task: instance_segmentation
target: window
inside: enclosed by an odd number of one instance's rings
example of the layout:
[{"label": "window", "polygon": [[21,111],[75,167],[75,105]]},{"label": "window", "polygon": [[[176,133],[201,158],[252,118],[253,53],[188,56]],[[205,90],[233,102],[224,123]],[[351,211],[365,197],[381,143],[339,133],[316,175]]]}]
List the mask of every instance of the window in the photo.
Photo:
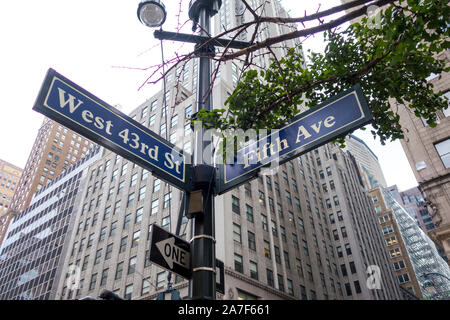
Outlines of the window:
[{"label": "window", "polygon": [[396,236],[391,236],[393,237],[390,237],[386,239],[385,239],[387,247],[388,246],[390,246],[396,244],[397,242]]},{"label": "window", "polygon": [[293,233],[292,236],[293,245],[295,249],[298,249],[299,247],[298,239],[296,234]]},{"label": "window", "polygon": [[106,260],[110,259],[112,254],[113,247],[113,243],[112,243],[108,245],[106,250],[105,259]]},{"label": "window", "polygon": [[305,255],[308,255],[309,257],[309,252],[308,245],[306,240],[302,240],[302,245]]},{"label": "window", "polygon": [[131,300],[132,296],[133,288],[133,286],[134,285],[130,284],[126,286],[125,289],[124,299],[127,300]]},{"label": "window", "polygon": [[109,235],[110,237],[114,235],[115,231],[117,228],[117,221],[114,221],[111,225],[110,231]]},{"label": "window", "polygon": [[165,216],[167,217],[163,217],[161,224],[161,227],[169,231],[170,229],[170,216]]},{"label": "window", "polygon": [[337,254],[339,258],[343,257],[343,253],[342,248],[343,247],[339,246],[335,249],[337,250]]},{"label": "window", "polygon": [[441,142],[435,144],[435,147],[442,161],[445,168],[450,168],[450,139],[448,139]]},{"label": "window", "polygon": [[277,275],[278,281],[279,290],[283,292],[285,291],[284,282],[283,276],[279,274]]},{"label": "window", "polygon": [[344,238],[348,237],[347,236],[346,228],[344,227],[341,228],[342,237]]},{"label": "window", "polygon": [[129,227],[131,219],[131,213],[125,216],[123,225],[123,229],[127,229]]},{"label": "window", "polygon": [[341,267],[341,271],[343,276],[347,276],[347,270],[345,264],[342,264]]},{"label": "window", "polygon": [[159,199],[155,199],[157,200],[153,200],[151,204],[151,215],[153,215],[157,213],[159,209]]},{"label": "window", "polygon": [[399,248],[397,248],[389,251],[391,258],[394,258],[398,256],[401,256],[401,252]]},{"label": "window", "polygon": [[351,249],[350,244],[346,243],[348,244],[345,244],[346,253],[347,255],[351,255],[352,254],[352,250]]},{"label": "window", "polygon": [[251,206],[247,205],[246,206],[246,216],[248,221],[253,223],[254,221],[253,208]]},{"label": "window", "polygon": [[307,264],[306,265],[306,269],[308,280],[312,281],[312,282],[314,281],[311,265]]},{"label": "window", "polygon": [[128,195],[127,206],[128,207],[132,205],[134,201],[135,195],[136,194],[132,193]]},{"label": "window", "polygon": [[248,232],[248,243],[249,249],[256,251],[256,245],[255,234],[249,231]]},{"label": "window", "polygon": [[330,223],[333,224],[335,223],[335,219],[333,214],[330,214],[329,217]]},{"label": "window", "polygon": [[127,236],[126,236],[122,238],[120,242],[119,253],[119,254],[125,251],[127,243]]},{"label": "window", "polygon": [[178,123],[178,114],[175,114],[171,119],[171,128],[175,127]]},{"label": "window", "polygon": [[156,281],[156,290],[157,290],[164,287],[165,283],[165,272],[161,272],[157,274]]},{"label": "window", "polygon": [[268,269],[266,269],[267,281],[268,285],[272,287],[274,287],[274,276],[272,270]]},{"label": "window", "polygon": [[399,260],[401,261],[395,262],[393,264],[395,270],[399,270],[405,268],[405,264],[403,260]]},{"label": "window", "polygon": [[102,249],[98,249],[96,253],[95,258],[94,265],[98,264],[100,261],[102,253]]},{"label": "window", "polygon": [[144,199],[145,198],[146,190],[146,186],[144,186],[139,189],[138,201],[140,201]]},{"label": "window", "polygon": [[339,201],[338,196],[335,196],[333,197],[334,203],[337,207],[339,205]]},{"label": "window", "polygon": [[137,210],[136,212],[135,223],[138,223],[142,221],[143,211],[143,207],[142,207],[138,209]]},{"label": "window", "polygon": [[408,273],[404,273],[406,274],[402,274],[398,276],[397,277],[397,278],[400,284],[407,282],[411,281],[410,280]]},{"label": "window", "polygon": [[347,296],[351,296],[352,294],[351,286],[350,283],[345,283],[345,287]]},{"label": "window", "polygon": [[265,257],[271,259],[271,255],[270,246],[269,242],[265,241],[264,242],[264,251]]},{"label": "window", "polygon": [[155,123],[156,115],[154,114],[150,116],[149,121],[149,127],[153,126]]},{"label": "window", "polygon": [[232,211],[238,214],[240,214],[240,211],[239,198],[235,197],[236,196],[232,196]]},{"label": "window", "polygon": [[249,263],[250,277],[256,280],[258,280],[258,270],[257,263],[253,262],[254,261],[249,261]]},{"label": "window", "polygon": [[123,271],[123,261],[119,263],[118,262],[116,269],[115,280],[121,279]]},{"label": "window", "polygon": [[392,225],[391,225],[384,227],[382,230],[383,234],[385,235],[393,232],[394,231]]},{"label": "window", "polygon": [[172,192],[169,192],[164,195],[164,199],[163,208],[168,208],[170,205],[172,196]]},{"label": "window", "polygon": [[108,273],[109,269],[107,268],[108,269],[104,269],[101,276],[100,286],[102,286],[106,285]]},{"label": "window", "polygon": [[281,260],[280,249],[276,246],[274,246],[274,251],[275,259],[278,264],[281,264]]},{"label": "window", "polygon": [[121,202],[120,200],[116,202],[115,205],[114,210],[114,214],[116,214],[120,208]]},{"label": "window", "polygon": [[192,112],[192,105],[189,105],[189,106],[185,108],[185,119],[187,119],[191,116]]},{"label": "window", "polygon": [[266,216],[262,214],[261,213],[262,226],[263,230],[268,231],[268,225],[267,216]]},{"label": "window", "polygon": [[132,246],[130,247],[134,247],[137,246],[140,239],[140,230],[133,232]]},{"label": "window", "polygon": [[96,282],[97,274],[93,274],[91,277],[90,285],[89,286],[89,290],[93,290],[95,287]]},{"label": "window", "polygon": [[242,243],[241,231],[241,227],[238,225],[234,223],[233,224],[233,237],[234,241],[238,243]]},{"label": "window", "polygon": [[332,231],[334,239],[335,240],[339,240],[338,229],[337,231],[336,229]]},{"label": "window", "polygon": [[142,284],[141,295],[142,295],[146,294],[150,292],[150,277],[143,279]]},{"label": "window", "polygon": [[135,271],[136,261],[137,259],[135,255],[134,257],[130,258],[129,261],[128,269],[127,274],[130,275],[128,274],[133,274]]},{"label": "window", "polygon": [[242,256],[238,254],[235,253],[234,256],[234,260],[235,270],[238,272],[243,273],[243,263]]},{"label": "window", "polygon": [[153,193],[154,193],[160,190],[161,180],[156,178],[155,178],[153,186]]},{"label": "window", "polygon": [[355,263],[352,261],[349,262],[350,269],[352,274],[355,274],[357,272],[356,269]]}]

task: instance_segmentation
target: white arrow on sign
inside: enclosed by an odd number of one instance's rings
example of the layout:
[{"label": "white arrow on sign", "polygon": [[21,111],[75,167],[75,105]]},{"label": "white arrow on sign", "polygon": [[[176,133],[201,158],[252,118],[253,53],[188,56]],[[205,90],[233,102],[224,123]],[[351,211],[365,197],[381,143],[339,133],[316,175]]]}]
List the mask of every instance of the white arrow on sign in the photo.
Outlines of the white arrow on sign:
[{"label": "white arrow on sign", "polygon": [[174,236],[169,238],[161,241],[155,244],[158,249],[162,255],[164,259],[171,269],[173,269],[173,263],[175,263],[189,269],[190,265],[189,264],[189,260],[190,256],[189,252],[184,250],[180,248],[175,245],[175,240]]}]

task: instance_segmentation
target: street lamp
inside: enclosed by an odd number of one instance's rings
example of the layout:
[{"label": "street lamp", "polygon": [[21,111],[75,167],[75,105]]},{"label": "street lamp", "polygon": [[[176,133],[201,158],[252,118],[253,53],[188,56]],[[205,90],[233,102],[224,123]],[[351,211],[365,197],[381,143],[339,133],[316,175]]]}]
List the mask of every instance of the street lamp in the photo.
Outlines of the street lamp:
[{"label": "street lamp", "polygon": [[149,27],[160,27],[165,22],[167,14],[164,4],[159,0],[142,0],[138,7],[137,14],[140,22]]},{"label": "street lamp", "polygon": [[[193,181],[194,191],[200,191],[196,198],[201,210],[191,217],[193,221],[191,225],[193,237],[190,244],[192,276],[189,287],[189,297],[194,300],[199,299],[215,300],[216,294],[216,270],[214,204],[214,195],[213,186],[215,179],[214,175],[215,171],[212,165],[212,155],[204,159],[203,150],[211,150],[211,139],[204,130],[195,133],[193,162],[194,176]],[[154,34],[156,39],[196,43],[195,50],[195,56],[199,59],[197,93],[196,113],[203,109],[210,113],[212,107],[212,100],[210,92],[211,80],[211,60],[215,55],[215,46],[243,49],[249,46],[247,42],[224,39],[215,39],[211,42],[210,31],[210,18],[217,14],[222,4],[222,0],[189,0],[189,17],[194,23],[193,30],[200,28],[199,35],[194,35],[156,30]],[[160,1],[142,1],[138,9],[139,20],[146,26],[161,26],[165,19],[166,11]],[[186,203],[190,203],[191,197],[191,193],[186,193]],[[144,13],[145,5],[151,5],[148,12]],[[146,18],[150,23],[146,23]]]}]

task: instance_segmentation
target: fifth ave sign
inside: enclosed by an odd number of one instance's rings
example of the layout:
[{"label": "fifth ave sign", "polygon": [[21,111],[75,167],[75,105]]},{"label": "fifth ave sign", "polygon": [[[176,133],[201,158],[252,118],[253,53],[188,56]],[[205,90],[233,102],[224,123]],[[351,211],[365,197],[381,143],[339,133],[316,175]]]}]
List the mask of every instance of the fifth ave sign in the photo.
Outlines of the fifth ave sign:
[{"label": "fifth ave sign", "polygon": [[369,108],[359,85],[355,85],[354,87],[337,95],[317,106],[301,113],[289,121],[287,125],[274,130],[269,134],[250,141],[242,148],[238,150],[236,155],[229,163],[220,158],[216,159],[217,166],[219,171],[216,177],[216,193],[221,194],[255,177],[260,169],[273,163],[281,164],[301,155],[337,138],[345,135],[349,132],[370,123],[372,118]]}]

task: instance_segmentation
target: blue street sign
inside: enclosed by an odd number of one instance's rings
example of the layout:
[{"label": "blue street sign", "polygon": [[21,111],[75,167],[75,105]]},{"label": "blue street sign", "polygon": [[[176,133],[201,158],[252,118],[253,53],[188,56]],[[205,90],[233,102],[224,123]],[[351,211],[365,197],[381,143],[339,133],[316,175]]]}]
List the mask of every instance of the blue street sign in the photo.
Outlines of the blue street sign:
[{"label": "blue street sign", "polygon": [[223,160],[219,157],[216,162],[220,173],[216,176],[216,193],[221,194],[257,176],[259,169],[269,165],[275,161],[281,164],[316,148],[370,122],[372,117],[359,84],[352,88],[299,115],[291,120],[289,124],[281,128],[274,130],[267,136],[251,141],[238,151],[232,162],[223,164]]},{"label": "blue street sign", "polygon": [[53,70],[49,69],[33,109],[77,132],[94,142],[100,144],[125,158],[147,169],[160,178],[176,187],[187,191],[191,190],[192,167],[190,163],[190,156],[169,142],[131,118],[106,103]]}]

